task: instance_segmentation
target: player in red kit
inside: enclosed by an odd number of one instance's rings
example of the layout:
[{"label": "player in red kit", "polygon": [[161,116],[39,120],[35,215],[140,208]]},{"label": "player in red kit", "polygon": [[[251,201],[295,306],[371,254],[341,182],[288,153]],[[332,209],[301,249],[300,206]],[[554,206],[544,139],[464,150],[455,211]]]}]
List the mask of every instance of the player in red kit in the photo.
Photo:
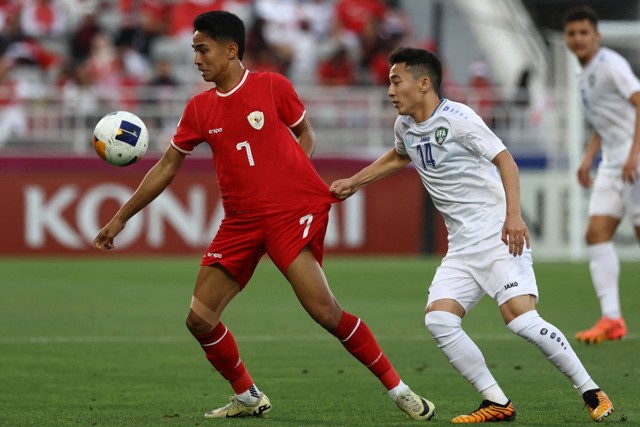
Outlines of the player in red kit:
[{"label": "player in red kit", "polygon": [[202,347],[209,362],[229,382],[235,393],[229,404],[204,414],[209,418],[265,415],[271,410],[271,402],[257,387],[241,359],[232,332],[219,320],[226,306],[246,286],[263,254],[267,253],[289,282],[303,307],[315,321],[340,340],[344,347],[381,381],[398,407],[414,419],[429,420],[435,413],[434,404],[412,392],[402,381],[382,351],[371,331],[361,319],[342,310],[332,294],[322,269],[323,243],[331,203],[337,201],[315,170],[309,158],[315,146],[315,138],[301,102],[289,81],[276,73],[250,73],[241,63],[244,51],[245,30],[242,21],[233,14],[221,10],[200,14],[194,21],[193,48],[195,52],[195,63],[205,81],[215,83],[215,88],[194,96],[187,104],[175,135],[164,155],[147,174],[138,188],[93,241],[98,249],[113,249],[115,238],[129,219],[159,195],[172,181],[184,160],[199,143],[206,142],[211,148],[225,213],[220,229],[203,257],[186,322],[188,328]]}]

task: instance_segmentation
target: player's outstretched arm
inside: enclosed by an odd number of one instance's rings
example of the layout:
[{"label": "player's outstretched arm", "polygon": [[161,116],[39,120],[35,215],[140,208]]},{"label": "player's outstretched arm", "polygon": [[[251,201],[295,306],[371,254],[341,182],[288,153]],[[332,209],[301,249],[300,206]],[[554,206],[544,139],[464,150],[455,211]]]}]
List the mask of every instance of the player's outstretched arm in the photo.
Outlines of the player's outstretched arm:
[{"label": "player's outstretched arm", "polygon": [[640,92],[636,92],[630,97],[630,101],[635,107],[636,114],[634,132],[632,146],[628,157],[622,169],[622,177],[624,181],[632,183],[638,178],[638,166],[640,154]]},{"label": "player's outstretched arm", "polygon": [[518,167],[508,150],[502,150],[492,161],[496,166],[500,172],[501,179],[504,187],[506,199],[506,217],[502,232],[502,241],[509,246],[509,251],[513,256],[517,256],[521,255],[525,244],[530,248],[530,240],[527,226],[522,218],[520,203],[520,188]]},{"label": "player's outstretched arm", "polygon": [[109,223],[103,228],[100,231],[94,240],[94,246],[99,249],[105,250],[114,248],[114,239],[122,230],[125,226],[127,221],[143,208],[156,198],[172,181],[177,173],[186,155],[169,146],[163,156],[148,172],[132,196],[118,211]]},{"label": "player's outstretched arm", "polygon": [[344,199],[354,194],[359,189],[374,181],[381,179],[401,169],[409,163],[410,159],[408,156],[399,154],[394,148],[389,151],[374,162],[357,173],[350,178],[340,179],[333,182],[330,187],[330,191],[338,198]]}]

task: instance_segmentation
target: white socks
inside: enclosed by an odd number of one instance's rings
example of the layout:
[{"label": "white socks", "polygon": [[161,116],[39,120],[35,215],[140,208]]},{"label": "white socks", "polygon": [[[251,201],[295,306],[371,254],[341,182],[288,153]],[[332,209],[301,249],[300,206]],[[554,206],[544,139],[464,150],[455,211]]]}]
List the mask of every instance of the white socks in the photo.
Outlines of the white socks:
[{"label": "white socks", "polygon": [[590,262],[589,266],[594,287],[601,306],[602,315],[612,319],[616,319],[620,317],[621,313],[618,284],[620,269],[620,263],[613,244],[610,240],[609,242],[600,243],[589,246],[589,250]]},{"label": "white socks", "polygon": [[[425,316],[425,325],[435,339],[439,347],[454,367],[482,394],[483,398],[504,405],[508,400],[488,369],[481,351],[461,328],[461,318],[451,313],[442,311],[432,311]],[[539,348],[546,358],[572,381],[573,385],[581,394],[588,390],[598,388],[597,384],[592,380],[563,334],[556,327],[543,320],[536,311],[532,310],[519,316],[507,325],[512,332],[532,343]]]},{"label": "white socks", "polygon": [[401,380],[400,379],[400,383],[395,387],[387,391],[390,397],[395,402],[398,396],[398,395],[408,391],[411,389]]},{"label": "white socks", "polygon": [[243,403],[249,405],[253,405],[257,403],[261,394],[261,393],[254,383],[251,387],[244,392],[236,395],[236,398]]},{"label": "white socks", "polygon": [[[425,325],[435,339],[439,347],[450,362],[460,373],[467,380],[481,393],[485,399],[504,405],[508,400],[487,368],[483,355],[476,345],[461,328],[461,318],[451,313],[442,311],[431,311],[425,317]],[[487,391],[488,397],[483,393]]]},{"label": "white socks", "polygon": [[506,326],[514,333],[530,342],[540,349],[547,359],[571,380],[575,388],[579,390],[586,390],[598,387],[590,378],[587,372],[561,331],[540,317],[536,310],[532,310],[519,316]]}]

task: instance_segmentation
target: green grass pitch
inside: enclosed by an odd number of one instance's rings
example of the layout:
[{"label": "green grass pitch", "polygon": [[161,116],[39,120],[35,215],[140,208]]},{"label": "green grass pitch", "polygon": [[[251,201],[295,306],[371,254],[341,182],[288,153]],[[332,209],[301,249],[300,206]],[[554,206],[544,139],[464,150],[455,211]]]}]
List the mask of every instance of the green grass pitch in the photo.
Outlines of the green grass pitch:
[{"label": "green grass pitch", "polygon": [[[98,258],[54,259],[0,259],[0,426],[195,426],[218,425],[247,426],[409,426],[418,424],[397,409],[377,380],[304,313],[283,277],[269,261],[262,262],[247,289],[232,302],[223,318],[237,339],[244,361],[258,386],[267,393],[275,407],[266,419],[205,420],[203,412],[225,404],[232,390],[209,365],[199,347],[183,325],[197,269],[197,257],[186,259],[126,259],[106,255]],[[343,308],[365,319],[404,381],[416,391],[435,402],[439,415],[429,424],[446,426],[452,417],[475,409],[482,399],[450,366],[423,325],[423,311],[427,288],[439,260],[427,258],[332,258],[325,260],[325,269],[333,290]],[[640,425],[640,334],[640,263],[622,264],[621,289],[623,308],[630,332],[627,340],[590,347],[578,345],[572,337],[577,330],[591,326],[600,313],[586,263],[536,263],[536,270],[541,296],[538,312],[564,332],[594,379],[611,396],[617,411],[606,420],[606,424]],[[492,300],[485,298],[467,317],[463,325],[482,350],[493,373],[517,408],[516,426],[579,426],[591,422],[578,394],[567,379],[554,369],[533,346],[512,335],[504,325]]]}]

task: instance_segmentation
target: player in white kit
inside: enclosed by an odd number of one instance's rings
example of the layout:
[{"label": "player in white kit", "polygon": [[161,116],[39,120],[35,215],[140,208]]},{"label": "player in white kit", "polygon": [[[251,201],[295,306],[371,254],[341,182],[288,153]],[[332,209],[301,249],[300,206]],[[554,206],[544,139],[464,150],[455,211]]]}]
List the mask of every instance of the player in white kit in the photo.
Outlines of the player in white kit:
[{"label": "player in white kit", "polygon": [[542,319],[536,310],[538,291],[533,269],[528,230],[521,216],[518,168],[503,143],[468,106],[439,97],[442,69],[439,59],[432,53],[423,49],[399,48],[390,55],[390,83],[388,94],[399,114],[395,124],[395,147],[353,176],[333,182],[330,188],[337,197],[346,198],[364,186],[401,169],[412,161],[436,207],[444,218],[448,233],[449,248],[430,285],[425,320],[426,326],[451,364],[480,392],[483,400],[478,409],[469,414],[455,417],[453,423],[473,423],[514,420],[516,413],[514,406],[501,389],[487,367],[482,353],[461,327],[462,318],[486,294],[496,300],[507,327],[514,333],[535,345],[554,366],[568,377],[584,399],[592,419],[598,422],[614,411],[612,403],[591,378],[559,329]]},{"label": "player in white kit", "polygon": [[[617,228],[624,216],[628,215],[634,226],[636,235],[640,242],[640,180],[638,180],[640,147],[640,82],[625,59],[613,50],[600,46],[600,35],[598,31],[596,13],[590,7],[581,7],[568,10],[563,19],[565,41],[569,49],[576,55],[581,67],[579,84],[586,117],[592,128],[590,139],[578,171],[578,179],[581,186],[592,189],[589,207],[589,220],[586,238],[589,250],[591,276],[601,308],[601,318],[591,329],[578,332],[576,337],[579,341],[597,344],[604,340],[617,340],[626,337],[627,328],[622,316],[619,293],[619,283],[620,264],[612,239]],[[597,152],[602,151],[602,159],[592,186],[590,174]]]}]

